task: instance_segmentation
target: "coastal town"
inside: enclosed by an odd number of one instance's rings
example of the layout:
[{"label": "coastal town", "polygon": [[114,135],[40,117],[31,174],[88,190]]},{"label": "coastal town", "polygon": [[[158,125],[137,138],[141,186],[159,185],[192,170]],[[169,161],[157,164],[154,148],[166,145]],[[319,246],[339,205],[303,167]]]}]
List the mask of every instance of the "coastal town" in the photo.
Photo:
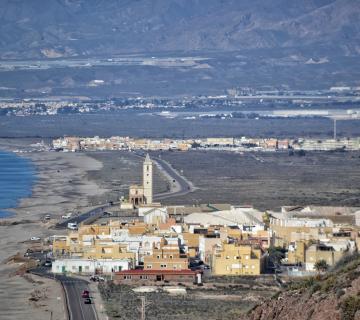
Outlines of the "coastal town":
[{"label": "coastal town", "polygon": [[243,0],[122,0],[92,1],[76,0],[32,1],[2,1],[0,31],[0,320],[295,320],[360,320],[360,1],[348,0],[265,1]]},{"label": "coastal town", "polygon": [[[95,219],[91,217],[87,222],[78,225],[69,223],[68,228],[72,229],[66,236],[53,236],[52,252],[54,259],[51,270],[55,273],[66,272],[96,274],[114,274],[115,281],[128,282],[153,279],[160,281],[166,280],[200,282],[198,275],[209,270],[214,275],[258,275],[270,272],[271,268],[276,271],[300,275],[317,271],[319,261],[325,261],[328,267],[335,265],[341,258],[356,251],[360,243],[360,208],[343,207],[287,206],[278,211],[260,211],[250,206],[239,206],[227,204],[205,204],[197,206],[164,206],[153,201],[152,161],[148,154],[143,164],[143,184],[130,186],[129,199],[122,199],[117,206],[112,206]],[[285,255],[277,262],[269,248],[276,248]],[[182,280],[183,270],[186,270],[186,277]]]},{"label": "coastal town", "polygon": [[[32,262],[38,251],[44,252],[45,258],[40,259],[40,265],[31,272],[49,273],[57,277],[88,279],[100,284],[91,286],[83,292],[84,303],[93,303],[98,314],[105,314],[101,302],[109,309],[112,305],[101,292],[110,286],[118,286],[144,294],[161,290],[170,294],[183,296],[199,290],[208,295],[213,286],[220,285],[227,293],[235,281],[254,281],[258,279],[264,284],[270,285],[273,294],[289,281],[322,273],[355,254],[360,246],[360,207],[300,206],[284,206],[277,210],[259,210],[252,206],[221,203],[212,203],[192,205],[164,205],[155,198],[153,173],[155,163],[147,153],[143,160],[141,184],[129,185],[128,196],[120,198],[118,202],[100,205],[89,214],[68,213],[55,221],[54,230],[48,238],[33,240],[25,255]],[[78,302],[73,301],[68,305],[75,310]],[[218,304],[226,303],[220,296]],[[76,298],[72,292],[68,293],[72,299]]]},{"label": "coastal town", "polygon": [[163,139],[140,139],[129,137],[122,137],[116,136],[108,138],[102,138],[98,136],[92,137],[64,137],[52,140],[52,147],[54,150],[67,152],[88,151],[121,150],[136,150],[159,151],[176,150],[185,151],[202,149],[240,152],[251,151],[297,151],[301,150],[308,151],[329,151],[333,150],[352,151],[360,150],[360,138],[337,138],[334,132],[334,139],[316,139],[306,138],[288,139],[266,138],[254,138],[242,137],[238,138],[232,137],[217,137],[186,139],[171,139],[167,138]]}]

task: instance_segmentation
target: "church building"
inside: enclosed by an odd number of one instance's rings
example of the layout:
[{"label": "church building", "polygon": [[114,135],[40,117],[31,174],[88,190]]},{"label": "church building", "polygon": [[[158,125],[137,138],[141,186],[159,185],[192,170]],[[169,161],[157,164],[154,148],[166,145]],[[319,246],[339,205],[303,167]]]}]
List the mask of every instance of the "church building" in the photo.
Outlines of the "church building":
[{"label": "church building", "polygon": [[143,185],[134,185],[130,186],[129,193],[129,202],[135,207],[143,205],[148,205],[153,203],[153,163],[150,157],[148,153],[143,163]]}]

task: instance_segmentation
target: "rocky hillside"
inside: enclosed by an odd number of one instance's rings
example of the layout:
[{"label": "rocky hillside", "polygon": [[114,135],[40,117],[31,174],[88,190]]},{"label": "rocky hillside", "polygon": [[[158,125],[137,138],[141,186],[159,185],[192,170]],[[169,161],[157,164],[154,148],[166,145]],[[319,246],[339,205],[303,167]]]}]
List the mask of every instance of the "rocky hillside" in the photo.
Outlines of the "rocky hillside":
[{"label": "rocky hillside", "polygon": [[241,320],[268,320],[272,319],[311,320],[347,320],[360,319],[360,256],[356,255],[343,261],[339,266],[329,273],[325,275],[306,279],[292,284],[288,290],[274,297],[270,300],[254,309],[251,313],[245,316]]},{"label": "rocky hillside", "polygon": [[270,1],[256,0],[79,0],[54,0],[50,1],[36,0],[2,0],[0,8],[0,58],[49,58],[142,52],[217,50],[226,51],[257,49],[269,49],[296,48],[303,53],[309,52],[323,54],[358,55],[360,51],[360,2],[356,0],[307,0],[299,1],[277,0]]}]

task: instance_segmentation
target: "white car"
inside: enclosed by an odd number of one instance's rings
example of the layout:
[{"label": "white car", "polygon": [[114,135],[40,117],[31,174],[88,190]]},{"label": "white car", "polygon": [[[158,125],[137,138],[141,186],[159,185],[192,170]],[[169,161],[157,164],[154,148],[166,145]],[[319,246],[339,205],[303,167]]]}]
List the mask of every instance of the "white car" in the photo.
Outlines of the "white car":
[{"label": "white car", "polygon": [[77,230],[78,228],[77,223],[68,223],[67,228],[71,230]]},{"label": "white car", "polygon": [[69,219],[72,215],[72,213],[67,213],[69,214],[64,215],[63,214],[61,218],[64,219]]},{"label": "white car", "polygon": [[42,239],[40,237],[36,237],[34,236],[29,239],[32,241],[38,241]]}]

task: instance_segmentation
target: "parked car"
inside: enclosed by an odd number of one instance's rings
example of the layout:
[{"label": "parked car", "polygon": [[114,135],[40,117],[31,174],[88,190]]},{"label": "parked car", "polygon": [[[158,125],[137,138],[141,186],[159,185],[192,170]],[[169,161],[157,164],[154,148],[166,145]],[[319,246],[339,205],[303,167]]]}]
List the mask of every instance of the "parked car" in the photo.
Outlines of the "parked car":
[{"label": "parked car", "polygon": [[69,219],[72,215],[72,213],[67,213],[66,215],[62,215],[62,217],[60,218],[65,219]]},{"label": "parked car", "polygon": [[68,223],[67,228],[71,230],[77,230],[78,228],[77,223]]},{"label": "parked car", "polygon": [[27,250],[24,255],[24,257],[28,257],[29,256],[33,253],[34,253],[34,251],[30,249],[27,249]]},{"label": "parked car", "polygon": [[101,282],[105,281],[105,278],[102,277],[97,275],[92,275],[90,278],[90,280],[96,282],[96,281]]},{"label": "parked car", "polygon": [[92,304],[92,300],[89,298],[85,298],[84,300],[84,304]]},{"label": "parked car", "polygon": [[48,214],[44,216],[45,221],[46,220],[50,220],[51,218],[52,217]]},{"label": "parked car", "polygon": [[40,237],[36,237],[34,236],[29,239],[32,241],[38,241],[42,239]]},{"label": "parked car", "polygon": [[82,298],[89,298],[90,296],[90,294],[88,290],[83,290],[82,294]]},{"label": "parked car", "polygon": [[46,260],[44,264],[45,267],[52,267],[52,261],[50,260]]}]

